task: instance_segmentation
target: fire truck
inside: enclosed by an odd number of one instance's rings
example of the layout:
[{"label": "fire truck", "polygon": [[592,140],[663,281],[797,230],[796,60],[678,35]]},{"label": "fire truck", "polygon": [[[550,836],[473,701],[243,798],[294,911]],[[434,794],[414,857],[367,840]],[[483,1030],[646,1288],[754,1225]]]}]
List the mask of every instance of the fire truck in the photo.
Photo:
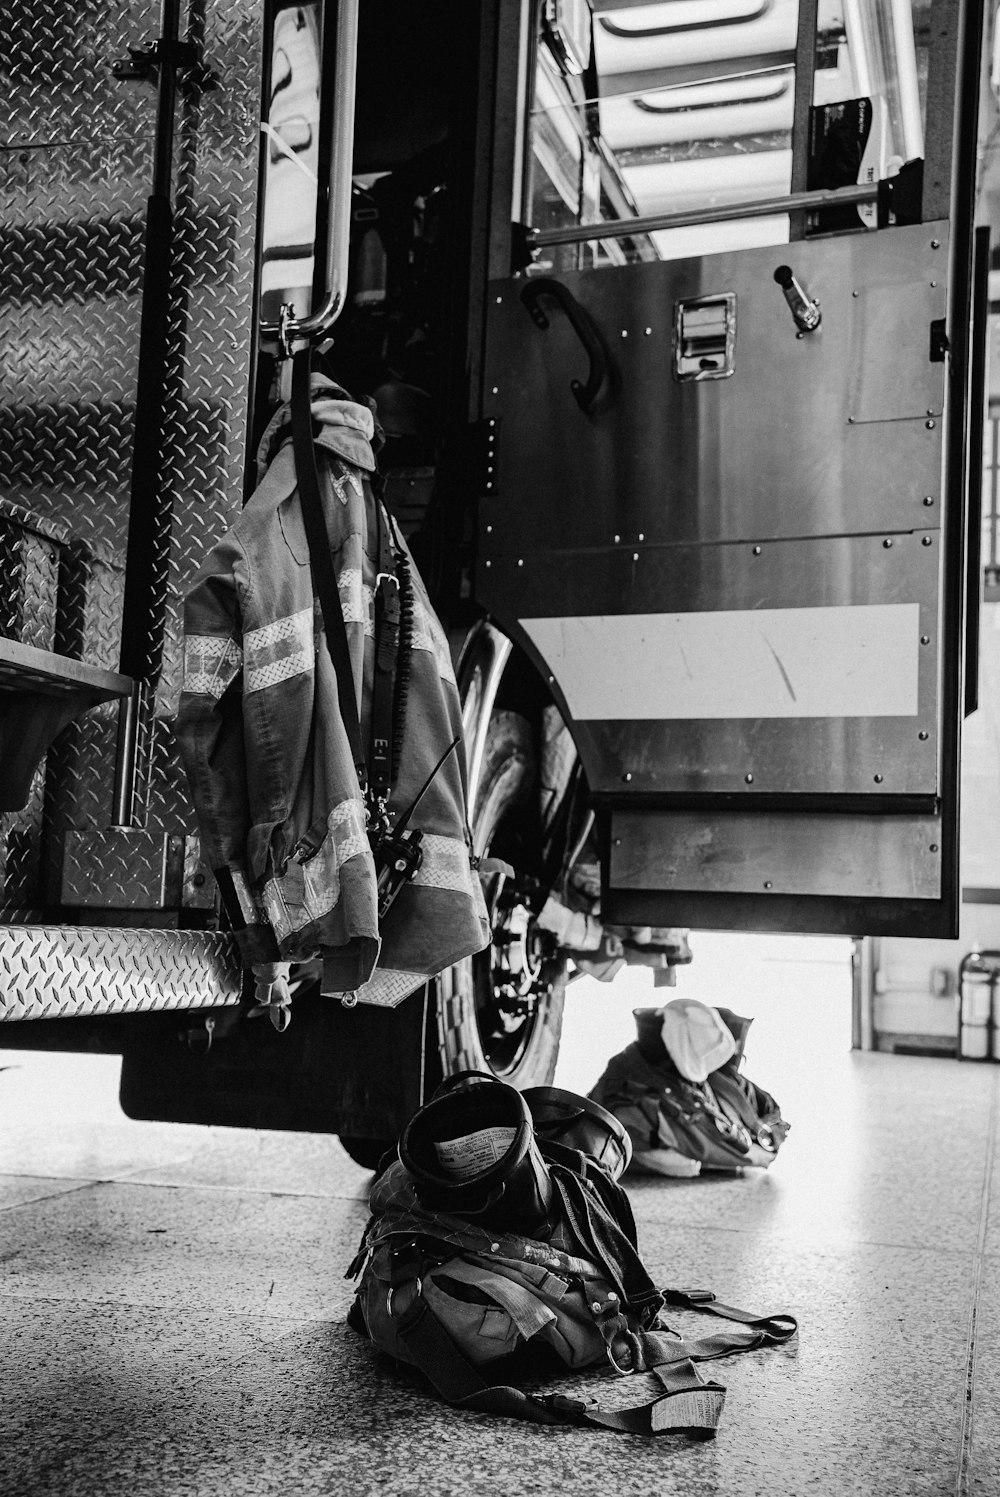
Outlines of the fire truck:
[{"label": "fire truck", "polygon": [[[552,1078],[569,972],[633,960],[669,982],[691,928],[947,937],[957,933],[961,721],[975,707],[980,423],[989,242],[974,214],[982,8],[972,0],[434,0],[186,0],[16,0],[6,7],[0,508],[1,1045],[120,1052],[123,1108],[136,1117],[337,1133],[362,1163],[451,1071],[486,1068],[521,1087]],[[378,408],[386,496],[450,638],[462,703],[474,848],[508,870],[485,878],[494,941],[392,1009],[324,1001],[306,964],[293,972],[293,1022],[283,1034],[253,1016],[175,748],[185,589],[254,488],[256,443],[283,390],[290,352],[309,343],[339,384]]]}]

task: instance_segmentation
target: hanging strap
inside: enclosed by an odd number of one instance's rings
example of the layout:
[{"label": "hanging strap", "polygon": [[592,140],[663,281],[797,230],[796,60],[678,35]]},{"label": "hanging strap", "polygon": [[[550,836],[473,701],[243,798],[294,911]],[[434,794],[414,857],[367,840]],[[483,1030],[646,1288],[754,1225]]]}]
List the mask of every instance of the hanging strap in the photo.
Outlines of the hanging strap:
[{"label": "hanging strap", "polygon": [[303,521],[308,543],[313,586],[321,606],[327,646],[337,679],[340,710],[362,792],[367,793],[368,777],[347,635],[322,503],[315,455],[310,385],[311,350],[308,346],[293,354],[291,401],[293,448]]},{"label": "hanging strap", "polygon": [[709,1313],[731,1321],[742,1323],[762,1333],[763,1344],[779,1345],[789,1340],[797,1331],[797,1323],[794,1317],[786,1314],[758,1317],[747,1311],[721,1303],[711,1291],[695,1289],[661,1289],[665,1305]]},{"label": "hanging strap", "polygon": [[636,1405],[612,1410],[602,1408],[596,1401],[559,1394],[533,1395],[509,1385],[489,1385],[452,1339],[424,1298],[419,1274],[420,1254],[405,1250],[392,1253],[389,1305],[394,1325],[412,1360],[428,1378],[440,1396],[453,1406],[545,1424],[582,1424],[627,1433],[651,1435],[664,1432],[688,1433],[703,1438],[714,1435],[724,1404],[725,1388],[702,1377],[692,1360],[681,1355],[667,1363],[651,1369],[662,1391]]},{"label": "hanging strap", "polygon": [[371,716],[370,789],[383,836],[388,829],[386,807],[392,783],[394,717],[395,713],[394,680],[399,649],[401,612],[399,579],[396,573],[395,558],[380,498],[376,495],[375,505],[378,559],[374,606],[376,643]]}]

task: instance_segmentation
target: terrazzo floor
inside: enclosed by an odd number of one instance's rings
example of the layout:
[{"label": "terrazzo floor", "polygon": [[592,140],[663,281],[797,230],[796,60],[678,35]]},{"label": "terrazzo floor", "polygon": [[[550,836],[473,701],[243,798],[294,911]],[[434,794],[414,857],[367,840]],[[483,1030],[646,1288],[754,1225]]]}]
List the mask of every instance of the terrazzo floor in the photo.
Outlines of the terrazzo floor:
[{"label": "terrazzo floor", "polygon": [[[801,1332],[787,1348],[750,1354],[712,1367],[729,1392],[717,1438],[707,1443],[532,1426],[446,1409],[398,1377],[344,1323],[352,1288],[343,1276],[364,1226],[369,1179],[332,1138],[129,1122],[118,1110],[116,1058],[0,1050],[0,1492],[5,1497],[239,1497],[248,1496],[464,1497],[468,1494],[660,1497],[902,1497],[906,1494],[1000,1497],[1000,1237],[998,1131],[1000,1068],[945,1060],[850,1053],[844,1024],[842,963],[792,958],[768,971],[746,964],[737,990],[713,998],[756,1016],[747,1071],[776,1094],[793,1131],[770,1172],[672,1182],[638,1178],[629,1185],[647,1265],[661,1283],[706,1284],[731,1303],[797,1315]],[[572,991],[559,1082],[585,1090],[608,1053],[629,1038],[631,1007],[670,996],[635,987],[600,993]],[[688,994],[711,1000],[712,963],[698,980],[686,974]]]}]

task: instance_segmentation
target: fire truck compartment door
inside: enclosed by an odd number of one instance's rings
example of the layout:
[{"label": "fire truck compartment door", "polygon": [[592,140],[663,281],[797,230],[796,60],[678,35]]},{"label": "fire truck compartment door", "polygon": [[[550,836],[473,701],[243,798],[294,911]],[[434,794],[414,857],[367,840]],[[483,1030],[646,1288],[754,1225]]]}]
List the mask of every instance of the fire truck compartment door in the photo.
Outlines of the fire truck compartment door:
[{"label": "fire truck compartment door", "polygon": [[[693,258],[559,274],[576,314],[525,290],[531,275],[491,286],[484,402],[491,460],[480,507],[476,595],[544,673],[573,732],[608,838],[601,907],[607,920],[708,927],[945,935],[957,915],[957,780],[961,654],[963,484],[950,471],[947,419],[949,365],[940,355],[940,329],[948,311],[948,225],[942,221]],[[822,312],[818,328],[797,328],[774,272],[786,265]],[[601,388],[584,408],[573,394],[589,368],[580,325],[601,342],[605,366]],[[720,309],[718,331],[699,379],[699,308]]]}]

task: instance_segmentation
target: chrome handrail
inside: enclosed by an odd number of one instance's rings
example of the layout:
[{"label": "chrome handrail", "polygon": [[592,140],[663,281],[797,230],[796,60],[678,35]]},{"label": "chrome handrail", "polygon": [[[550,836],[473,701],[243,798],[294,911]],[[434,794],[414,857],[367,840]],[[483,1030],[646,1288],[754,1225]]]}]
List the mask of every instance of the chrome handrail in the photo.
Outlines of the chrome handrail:
[{"label": "chrome handrail", "polygon": [[588,224],[577,224],[545,230],[529,229],[528,244],[535,247],[586,242],[603,239],[628,237],[665,229],[788,213],[792,211],[877,201],[880,183],[874,183],[852,185],[842,188],[807,191],[748,201],[716,205],[704,208]]},{"label": "chrome handrail", "polygon": [[294,341],[312,338],[325,332],[338,318],[346,301],[350,239],[354,122],[356,87],[359,0],[336,0],[336,26],[335,67],[330,86],[333,92],[332,139],[330,165],[325,292],[320,304],[307,315],[299,317],[284,308],[279,322],[260,323],[261,336],[279,337],[287,352]]}]

